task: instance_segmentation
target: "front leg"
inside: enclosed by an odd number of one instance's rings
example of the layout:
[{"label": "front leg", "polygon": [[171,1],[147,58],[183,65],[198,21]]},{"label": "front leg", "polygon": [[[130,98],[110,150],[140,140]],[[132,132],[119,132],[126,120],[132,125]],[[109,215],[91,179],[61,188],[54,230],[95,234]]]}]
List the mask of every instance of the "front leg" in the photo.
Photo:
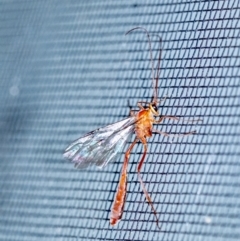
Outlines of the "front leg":
[{"label": "front leg", "polygon": [[178,117],[174,116],[162,116],[158,119],[160,120],[156,120],[155,119],[154,124],[159,124],[160,123],[165,119],[169,119],[178,121],[180,119]]}]

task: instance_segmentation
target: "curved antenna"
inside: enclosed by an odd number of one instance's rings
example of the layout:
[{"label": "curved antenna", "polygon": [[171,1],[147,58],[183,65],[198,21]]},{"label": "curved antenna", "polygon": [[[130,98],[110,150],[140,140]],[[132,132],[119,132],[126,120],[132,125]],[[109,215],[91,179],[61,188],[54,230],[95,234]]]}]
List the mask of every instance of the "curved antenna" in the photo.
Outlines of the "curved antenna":
[{"label": "curved antenna", "polygon": [[[144,31],[147,35],[149,46],[150,55],[150,59],[152,67],[152,78],[153,94],[153,101],[151,101],[155,104],[157,104],[157,88],[158,76],[155,82],[154,69],[154,64],[152,54],[151,41],[149,33],[145,28],[141,27],[136,27],[132,29],[127,32],[126,32],[125,36],[126,35],[130,33],[135,30],[140,29]],[[161,58],[161,54],[160,52],[160,56]],[[160,64],[157,65],[160,66]]]},{"label": "curved antenna", "polygon": [[[155,94],[154,98],[157,103],[158,91],[158,83],[160,72],[160,67],[162,52],[162,39],[159,35],[155,35],[159,37],[159,47],[160,45],[159,54],[158,61],[156,70],[154,74],[156,82],[155,80]],[[153,102],[155,103],[154,100]]]}]

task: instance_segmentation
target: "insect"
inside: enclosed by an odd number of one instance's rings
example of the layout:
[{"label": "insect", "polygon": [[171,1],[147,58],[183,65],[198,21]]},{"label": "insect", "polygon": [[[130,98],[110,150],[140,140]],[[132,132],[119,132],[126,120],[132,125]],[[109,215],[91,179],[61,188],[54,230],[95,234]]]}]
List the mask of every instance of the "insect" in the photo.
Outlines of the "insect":
[{"label": "insect", "polygon": [[[151,41],[149,32],[144,27],[135,27],[127,32],[126,35],[136,30],[143,30],[147,36],[149,48],[150,56],[153,91],[152,102],[139,101],[136,105],[140,108],[138,111],[130,109],[130,117],[110,125],[95,130],[78,139],[67,147],[64,153],[64,157],[71,160],[75,165],[76,168],[82,169],[94,165],[100,168],[105,167],[109,162],[117,159],[118,153],[122,152],[126,144],[132,135],[135,134],[135,139],[128,148],[125,154],[120,179],[111,210],[110,219],[110,224],[113,225],[117,224],[121,219],[123,212],[127,188],[127,170],[130,154],[137,141],[143,144],[143,154],[138,165],[137,170],[138,178],[145,196],[149,204],[156,219],[157,226],[159,227],[159,220],[151,198],[146,189],[140,173],[142,167],[146,156],[148,147],[147,142],[147,138],[151,137],[153,133],[169,136],[169,134],[153,128],[153,124],[159,124],[166,119],[175,120],[179,120],[178,117],[167,115],[160,115],[157,105],[161,101],[158,101],[158,83],[160,71],[160,66],[162,50],[162,41],[160,37],[160,47],[156,69],[154,69],[154,63],[152,53]],[[195,130],[191,132],[185,133],[176,136],[182,136],[194,134]]]}]

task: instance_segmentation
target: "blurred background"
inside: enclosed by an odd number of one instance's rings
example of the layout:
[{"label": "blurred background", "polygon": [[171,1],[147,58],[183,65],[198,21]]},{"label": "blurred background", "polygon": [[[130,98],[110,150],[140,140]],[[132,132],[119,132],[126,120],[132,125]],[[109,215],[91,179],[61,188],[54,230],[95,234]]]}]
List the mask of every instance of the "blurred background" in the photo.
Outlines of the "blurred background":
[{"label": "blurred background", "polygon": [[[240,234],[240,83],[240,22],[240,2],[232,0],[204,1],[167,0],[159,1],[65,1],[13,1],[0,1],[0,192],[0,240],[143,240],[181,241],[240,240]],[[166,121],[155,128],[166,132],[179,133],[196,130],[197,134],[182,138],[165,137],[155,134],[149,141],[148,154],[142,170],[142,177],[155,205],[161,225],[161,232],[157,227],[150,207],[146,202],[136,174],[137,164],[142,154],[142,144],[136,145],[130,159],[128,181],[128,193],[122,220],[115,228],[109,225],[109,214],[119,179],[124,153],[120,157],[118,161],[110,164],[102,170],[94,167],[84,170],[76,170],[71,163],[63,159],[63,151],[71,142],[85,133],[128,117],[128,100],[133,107],[140,100],[149,101],[152,95],[151,82],[151,69],[147,39],[143,32],[136,31],[125,37],[126,31],[141,25],[151,32],[153,55],[156,60],[159,49],[159,34],[163,41],[163,47],[159,88],[159,98],[168,97],[159,108],[162,115],[173,115],[186,119],[202,118],[203,122],[195,123]]]}]

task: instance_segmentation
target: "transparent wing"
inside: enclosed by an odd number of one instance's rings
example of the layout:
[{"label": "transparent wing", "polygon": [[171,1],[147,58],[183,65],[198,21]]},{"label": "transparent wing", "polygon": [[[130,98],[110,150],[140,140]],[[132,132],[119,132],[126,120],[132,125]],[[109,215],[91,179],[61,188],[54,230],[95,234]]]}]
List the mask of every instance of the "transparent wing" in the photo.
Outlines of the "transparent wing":
[{"label": "transparent wing", "polygon": [[64,157],[71,160],[75,165],[75,167],[82,169],[92,165],[95,165],[101,168],[107,165],[111,161],[115,160],[120,152],[122,151],[126,143],[134,130],[135,117],[131,117],[107,126],[103,127],[91,132],[80,138],[75,141],[67,147],[64,153]]}]

